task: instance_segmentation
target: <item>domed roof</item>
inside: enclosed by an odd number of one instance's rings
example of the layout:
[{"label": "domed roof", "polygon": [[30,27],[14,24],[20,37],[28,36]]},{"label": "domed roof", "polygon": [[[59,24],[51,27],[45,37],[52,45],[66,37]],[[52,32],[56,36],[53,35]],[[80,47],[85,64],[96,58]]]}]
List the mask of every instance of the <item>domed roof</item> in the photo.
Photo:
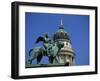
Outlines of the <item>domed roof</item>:
[{"label": "domed roof", "polygon": [[69,37],[67,33],[64,29],[63,27],[59,27],[59,30],[54,34],[53,38],[54,40],[59,39],[65,39],[69,40]]},{"label": "domed roof", "polygon": [[68,35],[66,31],[64,29],[63,24],[61,19],[61,25],[58,30],[59,31],[55,32],[54,36],[53,34],[53,39],[54,41],[58,39],[65,39],[70,40]]}]

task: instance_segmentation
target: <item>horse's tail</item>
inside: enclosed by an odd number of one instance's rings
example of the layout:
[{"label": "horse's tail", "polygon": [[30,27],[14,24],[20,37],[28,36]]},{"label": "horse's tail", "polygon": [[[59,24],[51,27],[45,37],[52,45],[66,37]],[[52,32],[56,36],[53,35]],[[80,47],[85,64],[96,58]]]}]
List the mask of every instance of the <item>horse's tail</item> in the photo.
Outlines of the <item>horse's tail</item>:
[{"label": "horse's tail", "polygon": [[32,53],[33,49],[30,49],[29,54],[30,57],[31,55],[31,51]]}]

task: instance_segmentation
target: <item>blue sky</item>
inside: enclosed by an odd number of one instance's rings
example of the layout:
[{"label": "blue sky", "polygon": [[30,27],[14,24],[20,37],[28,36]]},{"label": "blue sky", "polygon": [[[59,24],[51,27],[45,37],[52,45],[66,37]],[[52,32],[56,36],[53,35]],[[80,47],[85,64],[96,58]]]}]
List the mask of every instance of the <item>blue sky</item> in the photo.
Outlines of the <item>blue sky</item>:
[{"label": "blue sky", "polygon": [[[61,19],[63,19],[64,29],[66,30],[70,37],[72,44],[72,46],[75,52],[75,65],[88,65],[89,63],[89,16],[87,15],[79,15],[75,14],[77,15],[65,14],[58,14],[42,13],[36,13],[26,12],[25,17],[25,44],[26,58],[26,62],[28,58],[29,58],[28,53],[30,49],[41,45],[42,44],[35,44],[36,39],[40,36],[42,36],[47,32],[51,38],[52,36],[58,29],[59,28]],[[43,63],[48,63],[48,59],[47,57],[43,57],[42,61],[40,62]],[[37,62],[35,61],[37,60],[33,61],[33,63]]]}]

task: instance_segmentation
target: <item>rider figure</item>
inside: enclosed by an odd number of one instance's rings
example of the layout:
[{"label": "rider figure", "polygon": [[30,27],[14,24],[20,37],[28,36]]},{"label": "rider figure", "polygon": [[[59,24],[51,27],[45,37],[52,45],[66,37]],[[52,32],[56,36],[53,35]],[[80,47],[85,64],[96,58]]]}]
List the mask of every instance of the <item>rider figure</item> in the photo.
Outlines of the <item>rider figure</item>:
[{"label": "rider figure", "polygon": [[44,45],[43,45],[46,50],[47,53],[50,57],[50,53],[49,53],[51,46],[51,41],[47,33],[45,33],[44,37],[45,41]]}]

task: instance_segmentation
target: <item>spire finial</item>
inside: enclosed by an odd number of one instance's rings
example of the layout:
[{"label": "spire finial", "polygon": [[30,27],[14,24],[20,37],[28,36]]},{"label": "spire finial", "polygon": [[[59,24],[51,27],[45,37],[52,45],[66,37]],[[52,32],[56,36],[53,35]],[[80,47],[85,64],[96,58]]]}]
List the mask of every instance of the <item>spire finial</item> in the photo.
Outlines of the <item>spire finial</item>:
[{"label": "spire finial", "polygon": [[63,26],[63,21],[61,17],[61,26]]},{"label": "spire finial", "polygon": [[61,17],[60,25],[59,29],[64,29],[63,24],[63,19]]}]

